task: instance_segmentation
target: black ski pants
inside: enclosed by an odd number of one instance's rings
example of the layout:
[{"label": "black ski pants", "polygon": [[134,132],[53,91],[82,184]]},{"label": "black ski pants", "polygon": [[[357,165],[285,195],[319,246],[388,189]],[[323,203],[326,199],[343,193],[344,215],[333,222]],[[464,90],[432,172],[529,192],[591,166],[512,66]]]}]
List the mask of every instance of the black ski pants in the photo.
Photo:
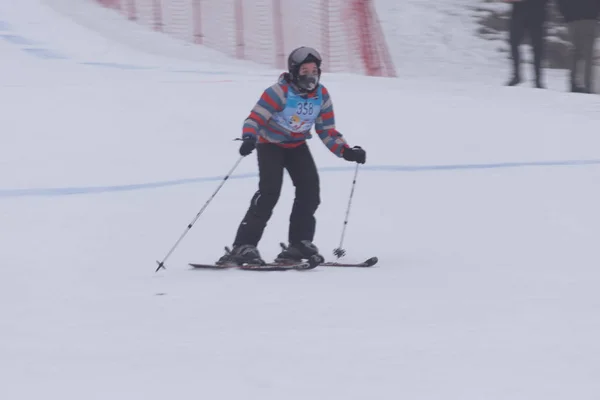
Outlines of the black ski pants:
[{"label": "black ski pants", "polygon": [[544,46],[546,11],[546,3],[538,0],[528,0],[513,4],[509,29],[510,29],[509,37],[513,66],[513,72],[514,76],[520,77],[521,73],[520,69],[521,61],[520,50],[519,48],[522,43],[528,32],[533,50],[534,60],[534,68],[536,79],[540,81],[542,72],[542,63],[544,55]]},{"label": "black ski pants", "polygon": [[284,170],[287,170],[295,188],[295,197],[290,217],[288,238],[290,245],[305,240],[313,241],[316,223],[314,215],[320,203],[320,186],[318,173],[314,160],[306,143],[294,148],[286,148],[270,143],[258,143],[256,148],[259,172],[259,188],[252,198],[250,205],[239,227],[233,245],[249,244],[257,246],[263,234],[265,228],[279,199],[283,182]]}]

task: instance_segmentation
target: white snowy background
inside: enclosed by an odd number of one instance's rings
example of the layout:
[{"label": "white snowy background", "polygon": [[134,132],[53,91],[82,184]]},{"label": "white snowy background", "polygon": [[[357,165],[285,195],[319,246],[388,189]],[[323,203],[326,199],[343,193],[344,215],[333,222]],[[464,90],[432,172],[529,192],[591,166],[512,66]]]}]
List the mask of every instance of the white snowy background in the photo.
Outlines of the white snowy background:
[{"label": "white snowy background", "polygon": [[[465,10],[468,1],[377,0],[377,6],[399,75],[397,80],[328,74],[323,79],[333,97],[338,127],[350,143],[367,149],[367,164],[360,169],[345,244],[351,262],[378,255],[380,264],[370,269],[325,269],[271,273],[190,270],[187,262],[214,262],[231,242],[257,184],[255,156],[246,157],[159,273],[153,270],[238,159],[235,136],[260,93],[280,72],[233,61],[215,52],[177,42],[128,22],[88,1],[21,0],[0,2],[0,356],[0,398],[9,400],[232,399],[597,400],[600,396],[600,252],[597,242],[600,196],[600,101],[597,96],[566,93],[565,72],[548,73],[548,90],[501,86],[508,76],[509,60],[472,34],[476,26]],[[327,257],[338,246],[354,165],[332,156],[316,137],[309,143],[321,170],[322,196],[315,242]],[[267,260],[277,254],[279,241],[285,241],[294,188],[286,177],[284,191],[259,247]]]}]

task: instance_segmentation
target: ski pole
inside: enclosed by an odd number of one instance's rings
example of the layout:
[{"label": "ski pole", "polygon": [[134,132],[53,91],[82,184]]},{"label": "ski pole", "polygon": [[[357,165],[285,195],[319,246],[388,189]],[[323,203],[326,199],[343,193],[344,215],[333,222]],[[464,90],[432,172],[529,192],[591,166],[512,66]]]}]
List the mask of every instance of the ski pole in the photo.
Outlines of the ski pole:
[{"label": "ski pole", "polygon": [[242,155],[235,164],[223,179],[220,184],[210,198],[206,202],[194,218],[191,223],[189,223],[183,233],[176,242],[161,262],[157,261],[158,266],[155,272],[158,272],[161,268],[166,269],[164,264],[179,244],[184,237],[189,231],[207,207],[212,200],[216,195],[224,184],[229,178],[233,172],[238,166],[244,157]]},{"label": "ski pole", "polygon": [[341,236],[339,248],[334,249],[333,253],[338,259],[344,256],[346,252],[342,247],[345,235],[346,227],[347,227],[350,209],[354,193],[359,168],[359,164],[357,164],[356,167],[353,180],[347,208]]}]

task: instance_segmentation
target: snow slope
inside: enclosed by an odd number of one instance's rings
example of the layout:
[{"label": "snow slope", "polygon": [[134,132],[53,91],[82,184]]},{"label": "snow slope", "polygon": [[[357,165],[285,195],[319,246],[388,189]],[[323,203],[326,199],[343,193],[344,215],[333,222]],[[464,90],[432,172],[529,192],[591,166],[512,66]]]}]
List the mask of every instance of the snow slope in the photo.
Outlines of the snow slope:
[{"label": "snow slope", "polygon": [[[189,270],[188,261],[214,261],[231,241],[257,183],[254,155],[244,160],[168,261],[166,270],[155,274],[156,260],[162,258],[238,159],[236,137],[252,105],[277,74],[220,59],[217,65],[200,48],[187,58],[176,55],[182,48],[166,39],[152,51],[135,47],[136,33],[128,40],[104,37],[99,29],[60,13],[56,3],[24,0],[0,3],[0,95],[2,131],[0,138],[0,257],[3,263],[0,285],[0,399],[55,399],[367,399],[598,399],[600,361],[600,303],[597,240],[600,165],[597,97],[524,87],[505,88],[491,81],[492,68],[474,65],[468,81],[454,79],[461,65],[451,59],[432,76],[418,51],[411,52],[413,72],[394,80],[338,75],[324,77],[335,103],[338,126],[350,142],[368,150],[368,162],[359,173],[345,244],[349,260],[380,256],[377,268],[347,270],[318,268],[308,272],[263,273]],[[322,173],[322,203],[318,212],[317,243],[328,256],[338,243],[354,166],[331,155],[317,139],[309,143]],[[285,238],[294,189],[286,178],[283,194],[260,246],[265,258],[272,258]],[[418,15],[418,2],[405,2],[408,12]],[[443,55],[454,54],[441,44],[431,44]]]}]

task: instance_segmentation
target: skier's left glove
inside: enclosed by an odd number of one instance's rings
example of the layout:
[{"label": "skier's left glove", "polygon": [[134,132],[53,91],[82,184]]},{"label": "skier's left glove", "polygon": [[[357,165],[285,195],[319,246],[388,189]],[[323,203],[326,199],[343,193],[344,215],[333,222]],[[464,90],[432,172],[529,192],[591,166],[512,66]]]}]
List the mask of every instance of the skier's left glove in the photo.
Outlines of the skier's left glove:
[{"label": "skier's left glove", "polygon": [[352,148],[345,148],[342,155],[345,160],[353,162],[356,162],[360,164],[364,164],[366,161],[366,153],[364,149],[363,149],[359,146],[355,146]]},{"label": "skier's left glove", "polygon": [[256,144],[256,137],[252,135],[248,134],[244,134],[242,137],[242,144],[240,147],[239,151],[240,155],[245,156],[249,155],[255,148]]}]

